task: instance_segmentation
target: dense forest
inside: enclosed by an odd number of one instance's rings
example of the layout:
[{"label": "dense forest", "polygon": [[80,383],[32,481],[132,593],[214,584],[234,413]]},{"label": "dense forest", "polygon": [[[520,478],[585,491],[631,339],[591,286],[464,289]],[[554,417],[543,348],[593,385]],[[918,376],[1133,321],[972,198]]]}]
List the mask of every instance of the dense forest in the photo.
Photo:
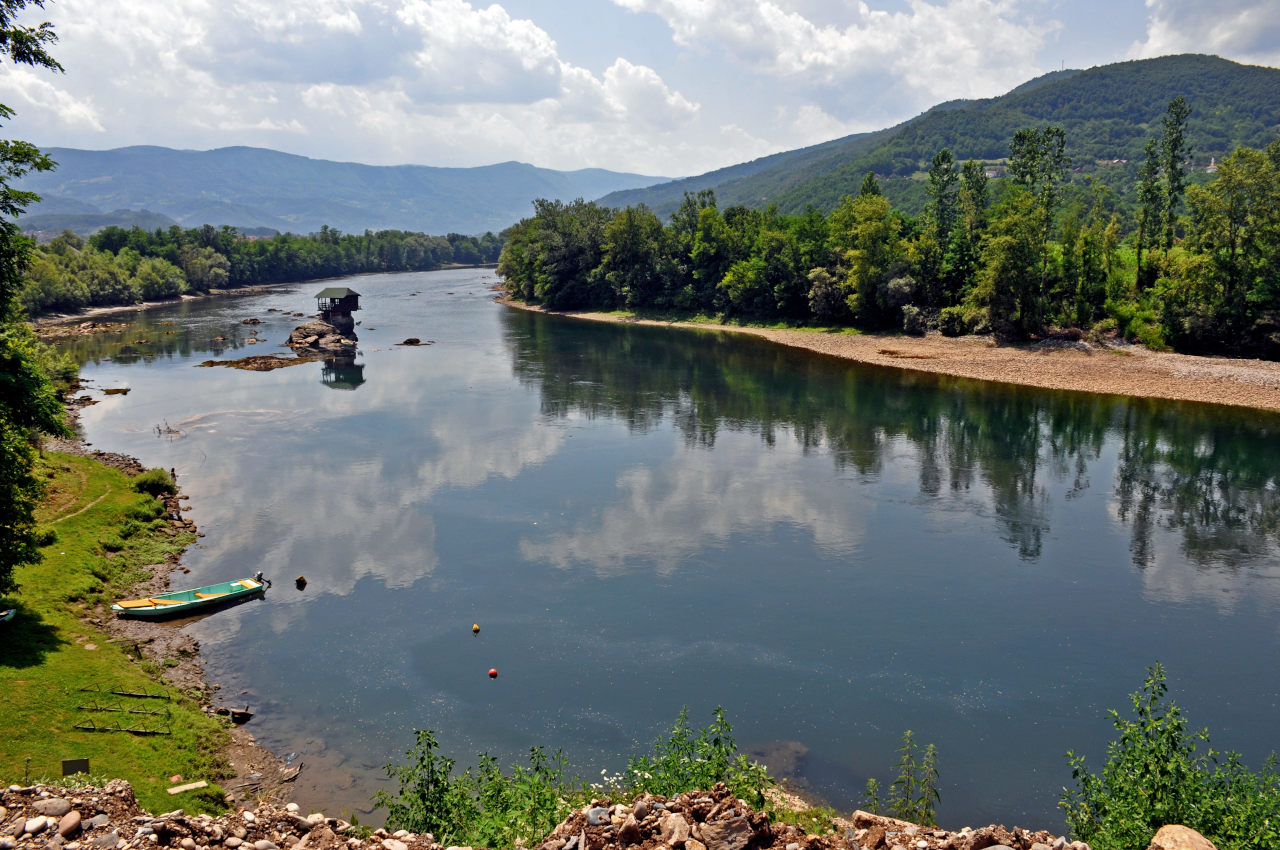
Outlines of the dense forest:
[{"label": "dense forest", "polygon": [[488,233],[478,237],[452,233],[440,237],[394,230],[352,235],[325,227],[308,237],[282,234],[269,239],[247,239],[234,228],[205,226],[185,231],[176,226],[152,231],[108,227],[86,241],[68,231],[34,251],[17,300],[29,318],[52,312],[71,312],[88,307],[125,305],[223,289],[375,272],[432,270],[451,263],[474,264],[497,262],[502,246],[501,237]]},{"label": "dense forest", "polygon": [[958,164],[947,147],[932,156],[925,185],[924,212],[914,217],[895,209],[868,171],[857,194],[845,196],[828,215],[812,205],[800,215],[734,205],[721,210],[711,189],[688,194],[667,223],[642,204],[615,210],[593,202],[537,201],[534,215],[510,229],[499,267],[512,298],[557,309],[625,309],[712,315],[724,320],[832,325],[921,333],[933,326],[950,335],[991,332],[1013,340],[1057,333],[1070,337],[1120,335],[1149,345],[1191,352],[1225,352],[1280,358],[1280,137],[1260,149],[1239,147],[1199,186],[1189,167],[1191,106],[1180,96],[1171,102],[1143,148],[1136,180],[1119,187],[1091,180],[1084,191],[1064,192],[1072,167],[1063,126],[1020,128],[1006,144],[1007,172],[994,180],[976,160]]}]

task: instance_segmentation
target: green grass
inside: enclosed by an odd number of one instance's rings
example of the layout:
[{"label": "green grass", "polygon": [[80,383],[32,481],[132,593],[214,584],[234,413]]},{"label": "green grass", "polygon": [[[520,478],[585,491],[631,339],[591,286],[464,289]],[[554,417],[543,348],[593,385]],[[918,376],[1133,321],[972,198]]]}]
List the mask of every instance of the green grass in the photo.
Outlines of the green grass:
[{"label": "green grass", "polygon": [[[18,593],[0,601],[0,608],[17,607],[17,616],[5,626],[0,651],[0,727],[11,732],[0,737],[0,782],[21,782],[60,778],[62,759],[88,758],[93,775],[124,778],[132,783],[143,807],[155,812],[181,807],[195,811],[220,811],[223,793],[216,787],[175,796],[166,794],[170,776],[214,781],[228,775],[221,755],[228,735],[222,724],[200,711],[198,704],[176,689],[159,684],[133,652],[133,647],[114,644],[109,635],[85,619],[91,608],[116,598],[169,554],[181,551],[193,539],[191,534],[174,532],[162,518],[139,522],[136,517],[154,516],[151,496],[135,492],[127,475],[86,458],[48,453],[41,468],[48,480],[48,492],[37,519],[52,532],[42,563],[17,570]],[[170,701],[96,697],[99,703],[109,700],[134,708],[169,710],[168,718],[81,710],[95,696],[80,690],[85,687],[167,693]],[[90,719],[105,724],[121,717],[169,727],[173,735],[151,736],[77,730],[73,727]],[[120,530],[132,521],[127,537]]]}]

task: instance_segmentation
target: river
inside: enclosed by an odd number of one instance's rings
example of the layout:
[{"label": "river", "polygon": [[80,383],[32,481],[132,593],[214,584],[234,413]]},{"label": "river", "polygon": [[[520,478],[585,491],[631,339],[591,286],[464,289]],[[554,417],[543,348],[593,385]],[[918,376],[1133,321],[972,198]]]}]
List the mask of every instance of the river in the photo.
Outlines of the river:
[{"label": "river", "polygon": [[763,756],[778,773],[844,810],[854,806],[869,775],[888,783],[903,731],[939,748],[942,823],[951,828],[995,822],[1061,830],[1056,800],[1071,778],[1063,753],[1084,752],[1097,770],[1113,732],[1105,711],[1124,708],[1152,662],[1164,663],[1173,698],[1220,749],[1239,749],[1256,768],[1280,738],[1280,418],[1211,407],[1022,389],[851,364],[724,333],[591,323],[513,310],[493,302],[491,270],[460,270],[344,279],[361,297],[358,358],[258,373],[197,364],[275,352],[325,282],[140,311],[127,331],[74,345],[98,401],[80,416],[87,441],[176,471],[203,536],[173,583],[190,587],[264,571],[275,583],[265,598],[190,623],[222,702],[255,710],[251,732],[302,769],[299,802],[368,819],[369,797],[421,727],[435,730],[445,753],[468,765],[485,750],[509,765],[537,745],[563,750],[583,778],[619,771],[687,706],[697,727],[724,705],[740,746]]}]

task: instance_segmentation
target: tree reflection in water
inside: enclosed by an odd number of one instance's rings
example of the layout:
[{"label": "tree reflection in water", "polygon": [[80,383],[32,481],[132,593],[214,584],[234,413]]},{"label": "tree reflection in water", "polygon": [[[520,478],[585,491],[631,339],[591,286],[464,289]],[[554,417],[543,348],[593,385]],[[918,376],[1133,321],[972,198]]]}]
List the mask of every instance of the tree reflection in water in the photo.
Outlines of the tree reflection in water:
[{"label": "tree reflection in water", "polygon": [[1280,443],[1276,416],[1193,404],[1039,390],[862,365],[713,331],[672,333],[661,328],[578,323],[570,333],[563,319],[510,310],[502,321],[518,379],[539,389],[543,416],[617,417],[634,431],[648,431],[669,418],[690,446],[713,446],[722,431],[755,432],[768,447],[782,429],[794,435],[806,451],[824,447],[841,472],[877,478],[905,444],[917,456],[920,497],[934,499],[985,484],[1004,540],[1024,559],[1037,560],[1050,527],[1053,489],[1063,488],[1067,500],[1097,484],[1089,475],[1109,441],[1118,445],[1118,471],[1114,485],[1115,515],[1130,528],[1133,563],[1141,568],[1153,564],[1152,530],[1159,527],[1180,532],[1182,551],[1195,565],[1231,570],[1275,554],[1280,537]]}]

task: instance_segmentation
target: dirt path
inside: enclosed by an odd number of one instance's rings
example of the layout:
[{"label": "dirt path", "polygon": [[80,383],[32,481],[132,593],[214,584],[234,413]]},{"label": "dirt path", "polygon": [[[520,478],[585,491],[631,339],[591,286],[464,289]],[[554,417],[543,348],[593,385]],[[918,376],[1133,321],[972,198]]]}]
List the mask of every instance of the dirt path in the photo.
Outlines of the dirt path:
[{"label": "dirt path", "polygon": [[[1103,346],[1084,343],[1046,342],[1030,345],[1000,345],[989,336],[945,337],[933,332],[923,338],[899,335],[839,333],[792,329],[771,329],[635,319],[611,314],[573,312],[556,314],[594,321],[675,327],[749,334],[783,345],[858,362],[968,378],[1045,388],[1206,403],[1280,412],[1280,363],[1260,360],[1197,356],[1153,351],[1134,345],[1120,344]],[[509,307],[544,312],[541,308],[498,299]]]}]

